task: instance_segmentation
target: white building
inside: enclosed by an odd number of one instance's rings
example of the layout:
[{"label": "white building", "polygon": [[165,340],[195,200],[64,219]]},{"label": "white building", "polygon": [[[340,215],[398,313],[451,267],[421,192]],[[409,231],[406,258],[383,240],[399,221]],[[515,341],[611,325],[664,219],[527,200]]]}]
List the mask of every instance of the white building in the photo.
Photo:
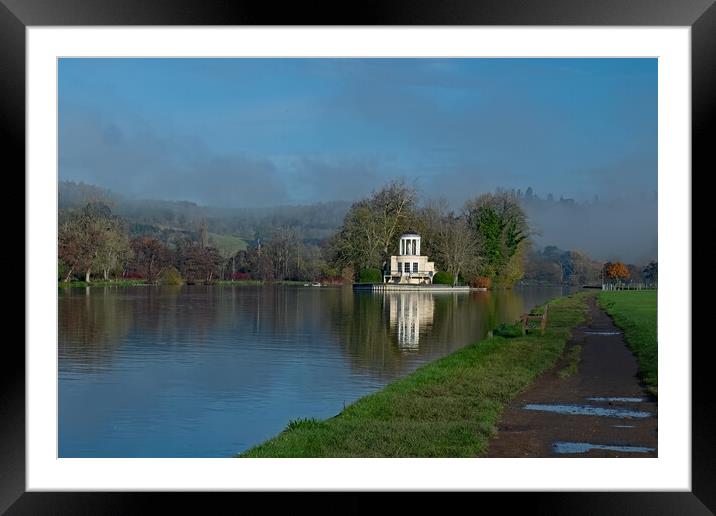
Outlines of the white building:
[{"label": "white building", "polygon": [[434,262],[428,261],[428,256],[420,256],[420,247],[421,237],[416,233],[405,233],[400,236],[397,256],[391,256],[389,266],[389,270],[384,271],[384,283],[411,284],[432,284],[433,277],[436,272]]}]

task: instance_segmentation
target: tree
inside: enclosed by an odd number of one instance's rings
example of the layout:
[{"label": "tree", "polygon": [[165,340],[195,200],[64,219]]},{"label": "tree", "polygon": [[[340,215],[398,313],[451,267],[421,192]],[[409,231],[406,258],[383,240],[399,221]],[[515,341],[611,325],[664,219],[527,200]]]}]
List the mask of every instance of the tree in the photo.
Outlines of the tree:
[{"label": "tree", "polygon": [[616,281],[627,280],[630,276],[629,270],[625,264],[621,262],[607,262],[604,266],[604,274],[606,278]]},{"label": "tree", "polygon": [[208,232],[206,218],[202,217],[197,226],[197,232],[198,240],[199,244],[203,247],[207,247],[209,245],[208,238]]},{"label": "tree", "polygon": [[406,185],[401,179],[389,183],[380,190],[373,192],[370,198],[354,203],[345,217],[341,227],[330,243],[329,261],[337,268],[342,269],[350,266],[356,271],[370,267],[384,268],[396,244],[397,236],[408,229],[414,218],[414,209],[418,194],[415,189]]},{"label": "tree", "polygon": [[510,286],[524,275],[525,248],[528,242],[529,230],[526,215],[513,194],[501,190],[494,194],[485,194],[465,204],[465,213],[469,224],[481,249],[482,259],[480,267],[480,275],[495,279],[504,286]]},{"label": "tree", "polygon": [[58,257],[60,261],[64,266],[65,275],[64,280],[66,283],[75,274],[90,269],[92,260],[91,242],[83,230],[83,226],[78,218],[73,218],[61,225],[58,234]]},{"label": "tree", "polygon": [[380,242],[376,235],[374,218],[367,201],[363,200],[353,204],[348,212],[340,229],[329,242],[329,261],[339,268],[351,267],[357,271],[364,268],[378,266],[380,262]]},{"label": "tree", "polygon": [[652,282],[658,282],[658,265],[657,261],[651,261],[642,271],[642,275],[645,281]]},{"label": "tree", "polygon": [[122,241],[123,233],[118,220],[112,216],[109,206],[101,202],[92,202],[85,205],[83,209],[72,213],[59,228],[58,235],[58,257],[65,266],[67,273],[64,281],[68,281],[73,274],[84,274],[85,282],[90,282],[92,271],[98,269],[103,270],[106,279],[108,269],[117,264],[118,255],[126,249]]},{"label": "tree", "polygon": [[130,246],[128,237],[119,220],[115,219],[107,222],[106,228],[95,262],[96,265],[102,273],[104,280],[108,280],[110,271],[115,271],[121,266],[128,262],[132,254],[132,250]]},{"label": "tree", "polygon": [[155,282],[164,267],[170,263],[170,253],[166,246],[156,238],[144,236],[133,239],[130,245],[134,253],[134,263],[135,267],[149,283]]},{"label": "tree", "polygon": [[412,217],[412,213],[417,199],[417,193],[415,188],[407,186],[403,180],[394,180],[373,195],[369,201],[375,220],[375,230],[380,244],[382,253],[381,258],[383,267],[391,254],[390,250],[395,246],[396,237],[406,229]]},{"label": "tree", "polygon": [[435,248],[437,252],[436,258],[445,270],[453,276],[453,285],[457,284],[460,274],[472,274],[476,272],[479,261],[479,245],[466,218],[447,214],[442,220],[436,237]]}]

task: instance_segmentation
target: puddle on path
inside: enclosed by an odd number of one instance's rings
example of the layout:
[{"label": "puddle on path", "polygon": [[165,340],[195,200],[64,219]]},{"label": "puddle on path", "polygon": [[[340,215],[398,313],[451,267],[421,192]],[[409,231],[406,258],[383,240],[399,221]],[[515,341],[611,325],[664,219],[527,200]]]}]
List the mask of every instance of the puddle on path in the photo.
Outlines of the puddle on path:
[{"label": "puddle on path", "polygon": [[637,397],[588,397],[586,398],[588,401],[607,402],[616,402],[637,403],[647,401],[643,398]]},{"label": "puddle on path", "polygon": [[654,448],[635,446],[609,445],[604,445],[588,443],[574,442],[560,442],[562,441],[553,443],[553,448],[554,452],[559,454],[572,453],[586,453],[593,449],[620,452],[645,453],[656,450]]},{"label": "puddle on path", "polygon": [[584,331],[583,333],[587,335],[600,335],[607,336],[622,335],[622,332],[608,331]]},{"label": "puddle on path", "polygon": [[633,425],[612,425],[613,428],[635,428],[635,426]]},{"label": "puddle on path", "polygon": [[531,410],[551,412],[572,415],[587,415],[622,418],[645,418],[652,415],[648,412],[638,411],[623,409],[598,407],[586,405],[569,405],[547,404],[526,404],[523,408],[527,410]]}]

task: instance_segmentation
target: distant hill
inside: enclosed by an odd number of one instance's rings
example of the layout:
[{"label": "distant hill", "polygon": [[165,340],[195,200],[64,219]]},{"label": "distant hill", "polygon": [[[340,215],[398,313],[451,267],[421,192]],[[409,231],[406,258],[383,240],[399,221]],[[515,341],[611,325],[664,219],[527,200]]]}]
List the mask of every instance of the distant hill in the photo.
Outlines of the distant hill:
[{"label": "distant hill", "polygon": [[218,244],[224,248],[245,247],[247,242],[269,238],[274,231],[285,228],[297,229],[305,242],[317,242],[331,236],[342,223],[351,203],[340,201],[292,206],[279,206],[268,208],[220,208],[200,205],[187,201],[174,201],[147,199],[127,199],[106,189],[87,184],[62,181],[58,185],[60,211],[82,208],[87,202],[98,201],[107,203],[115,214],[127,220],[132,234],[146,234],[165,235],[169,232],[195,233],[201,223],[205,221],[209,232],[213,234]]}]

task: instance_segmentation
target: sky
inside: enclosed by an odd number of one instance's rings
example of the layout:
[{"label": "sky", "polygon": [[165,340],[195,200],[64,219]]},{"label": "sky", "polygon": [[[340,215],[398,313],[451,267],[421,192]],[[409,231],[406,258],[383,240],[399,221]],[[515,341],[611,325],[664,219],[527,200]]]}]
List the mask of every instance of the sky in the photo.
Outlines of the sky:
[{"label": "sky", "polygon": [[192,201],[199,204],[232,207],[256,207],[360,199],[393,178],[404,178],[419,189],[422,198],[445,198],[456,207],[469,198],[501,187],[525,190],[529,186],[542,198],[549,193],[582,200],[651,196],[657,189],[657,59],[347,59],[63,59],[59,63],[59,179],[98,185],[129,197]]}]

